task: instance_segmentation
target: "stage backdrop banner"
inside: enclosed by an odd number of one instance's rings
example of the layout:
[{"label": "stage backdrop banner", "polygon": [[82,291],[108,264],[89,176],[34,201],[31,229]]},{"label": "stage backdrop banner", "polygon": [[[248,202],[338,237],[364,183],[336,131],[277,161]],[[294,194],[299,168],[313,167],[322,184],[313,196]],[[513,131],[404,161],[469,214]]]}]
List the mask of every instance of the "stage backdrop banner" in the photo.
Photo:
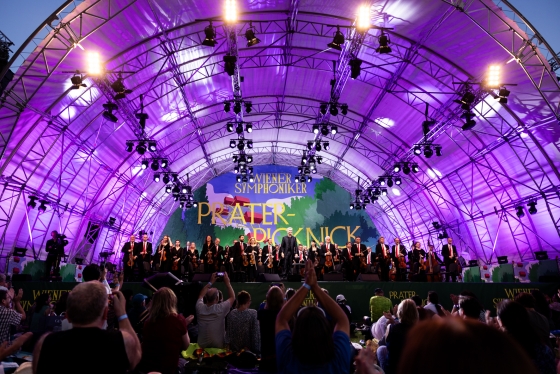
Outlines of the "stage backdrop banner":
[{"label": "stage backdrop banner", "polygon": [[313,181],[308,183],[296,183],[294,179],[297,174],[297,168],[273,165],[254,166],[255,183],[237,183],[235,173],[227,173],[213,179],[194,192],[194,197],[198,204],[198,208],[177,209],[171,217],[161,235],[169,235],[172,241],[180,240],[183,246],[187,241],[194,241],[199,250],[207,235],[220,239],[223,246],[230,245],[242,234],[255,238],[260,242],[270,237],[278,245],[289,226],[300,243],[308,247],[311,241],[322,242],[326,236],[331,236],[333,242],[344,248],[346,241],[352,241],[359,236],[364,244],[373,247],[380,235],[365,210],[349,210],[352,195],[329,179],[313,175]]},{"label": "stage backdrop banner", "polygon": [[[466,290],[472,291],[479,297],[485,308],[495,311],[495,304],[504,299],[513,298],[518,292],[529,292],[533,289],[539,289],[548,295],[553,295],[557,289],[556,284],[534,283],[437,283],[379,282],[320,282],[321,287],[327,289],[333,299],[340,294],[344,295],[352,309],[353,320],[360,322],[363,316],[369,315],[369,301],[378,287],[384,290],[385,296],[391,299],[394,304],[418,294],[425,302],[429,291],[435,291],[439,294],[441,303],[446,309],[451,310],[452,306],[450,294],[458,295],[461,291]],[[68,292],[78,283],[68,282],[14,282],[14,288],[24,288],[22,307],[27,311],[39,294],[49,292],[53,301],[58,301],[62,292]],[[231,283],[236,294],[243,289],[251,294],[252,301],[251,308],[257,309],[265,299],[270,283]],[[125,283],[123,290],[131,289],[134,294],[139,293],[151,296],[151,291],[138,283]],[[301,287],[301,283],[285,282],[285,287],[297,289]],[[218,282],[214,285],[223,292],[227,298],[227,291],[223,282]],[[311,291],[303,304],[309,305],[315,301]]]}]

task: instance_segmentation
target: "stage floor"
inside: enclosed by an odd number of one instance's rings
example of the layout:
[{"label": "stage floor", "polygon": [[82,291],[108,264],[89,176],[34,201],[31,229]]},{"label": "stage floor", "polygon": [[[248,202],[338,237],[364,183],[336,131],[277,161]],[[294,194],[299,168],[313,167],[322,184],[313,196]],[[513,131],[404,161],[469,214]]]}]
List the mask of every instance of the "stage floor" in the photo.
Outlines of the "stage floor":
[{"label": "stage floor", "polygon": [[[477,295],[486,309],[494,309],[496,303],[507,298],[513,298],[516,293],[539,289],[547,295],[553,295],[559,287],[556,283],[429,283],[407,282],[319,282],[322,288],[325,288],[333,299],[339,294],[343,294],[352,309],[352,320],[361,321],[362,317],[369,314],[369,301],[377,287],[384,291],[386,297],[390,298],[393,304],[397,304],[402,300],[417,295],[425,300],[429,291],[435,291],[439,293],[441,305],[450,310],[452,305],[450,294],[458,295],[462,290],[469,290]],[[49,292],[53,301],[57,301],[62,292],[71,290],[77,283],[69,282],[14,282],[14,288],[23,288],[24,291],[22,305],[26,311],[40,293]],[[259,304],[264,301],[271,282],[261,283],[241,283],[231,282],[235,293],[244,290],[250,293],[252,297],[252,308],[258,308]],[[151,294],[151,290],[141,283],[135,282],[131,283],[125,283],[123,289],[130,289],[135,293]],[[302,282],[282,282],[286,288],[298,289]],[[216,282],[215,287],[226,293],[225,285],[221,282]],[[305,302],[306,306],[313,303],[314,299],[311,292]]]}]

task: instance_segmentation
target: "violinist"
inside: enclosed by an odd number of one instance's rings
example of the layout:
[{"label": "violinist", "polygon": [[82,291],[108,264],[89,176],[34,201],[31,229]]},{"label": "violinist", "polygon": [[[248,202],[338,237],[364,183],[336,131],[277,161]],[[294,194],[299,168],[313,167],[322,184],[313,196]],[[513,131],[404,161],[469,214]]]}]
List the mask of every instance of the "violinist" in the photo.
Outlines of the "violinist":
[{"label": "violinist", "polygon": [[204,273],[208,273],[207,274],[215,272],[215,263],[216,259],[217,251],[215,244],[212,239],[211,235],[208,235],[203,245],[202,250],[200,256],[200,261],[204,266]]},{"label": "violinist", "polygon": [[244,262],[245,253],[247,246],[247,245],[244,241],[244,235],[239,235],[238,241],[234,241],[233,249],[233,253],[229,255],[234,257],[233,263],[236,271],[238,271],[243,270],[244,266],[243,262]]},{"label": "violinist", "polygon": [[327,273],[335,270],[334,269],[335,245],[331,243],[331,239],[330,236],[325,236],[325,243],[321,247],[319,252],[320,256],[319,264],[323,271],[323,273]]},{"label": "violinist", "polygon": [[374,265],[375,255],[372,251],[372,249],[371,247],[367,247],[365,257],[366,255],[366,273],[374,273]]},{"label": "violinist", "polygon": [[391,255],[394,261],[396,268],[396,281],[404,281],[406,274],[406,262],[405,257],[407,252],[405,247],[401,243],[400,238],[394,238],[394,244],[391,249],[392,249]]},{"label": "violinist", "polygon": [[273,273],[280,274],[283,272],[283,267],[282,269],[283,263],[283,253],[281,253],[281,249],[279,244],[276,245],[273,253],[274,263]]},{"label": "violinist", "polygon": [[367,249],[366,245],[361,243],[361,239],[360,237],[356,237],[353,246],[352,244],[353,264],[354,268],[356,271],[356,277],[361,271],[362,273],[362,268],[365,272],[365,267],[362,267],[362,257],[364,257],[367,253]]},{"label": "violinist", "polygon": [[134,266],[137,262],[139,245],[135,241],[135,235],[131,235],[129,241],[122,246],[121,252],[123,255],[123,262],[124,278],[126,282],[132,280]]},{"label": "violinist", "polygon": [[265,273],[273,273],[274,269],[274,248],[273,243],[271,238],[268,238],[270,239],[264,241],[264,246],[262,250],[262,258],[261,260],[263,264]]},{"label": "violinist", "polygon": [[421,250],[421,246],[420,242],[417,241],[413,243],[413,247],[409,254],[409,259],[411,264],[412,274],[414,274],[419,275],[422,266],[421,261],[423,261],[424,260],[426,256],[426,252],[422,249]]},{"label": "violinist", "polygon": [[380,277],[382,281],[389,281],[389,267],[391,260],[389,251],[389,247],[385,243],[384,237],[380,237],[376,246],[376,254],[378,258],[380,270]]},{"label": "violinist", "polygon": [[248,245],[245,251],[249,262],[245,270],[248,278],[247,278],[249,282],[254,282],[256,279],[257,271],[258,253],[259,249],[257,245],[257,241],[255,237],[250,237]]},{"label": "violinist", "polygon": [[188,251],[186,252],[185,265],[188,270],[189,274],[189,277],[191,280],[194,273],[197,269],[199,265],[199,253],[194,242],[191,242]]},{"label": "violinist", "polygon": [[160,272],[169,272],[171,269],[171,264],[172,260],[171,255],[170,238],[165,234],[157,248],[156,253],[154,257],[154,261],[156,269]]},{"label": "violinist", "polygon": [[184,251],[185,251],[181,246],[180,240],[176,240],[175,243],[174,247],[171,248],[171,255],[172,261],[171,270],[172,274],[179,278],[180,278],[182,273],[183,273],[182,268],[183,268],[182,264],[182,260],[184,256]]}]

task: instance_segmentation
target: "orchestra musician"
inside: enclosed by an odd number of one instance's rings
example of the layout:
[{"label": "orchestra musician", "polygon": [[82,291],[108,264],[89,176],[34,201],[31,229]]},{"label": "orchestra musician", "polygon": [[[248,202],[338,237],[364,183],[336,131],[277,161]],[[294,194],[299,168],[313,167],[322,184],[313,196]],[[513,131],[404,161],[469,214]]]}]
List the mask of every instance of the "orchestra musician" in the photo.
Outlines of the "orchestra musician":
[{"label": "orchestra musician", "polygon": [[186,253],[185,263],[186,265],[186,269],[188,269],[188,273],[189,279],[192,279],[194,273],[198,267],[199,263],[199,253],[194,242],[190,242],[188,250]]},{"label": "orchestra musician", "polygon": [[427,278],[428,282],[441,282],[441,269],[440,265],[442,262],[434,250],[434,245],[430,243],[428,245],[428,251],[426,254],[426,258],[425,263]]},{"label": "orchestra musician", "polygon": [[[293,263],[295,264],[305,264],[307,257],[304,250],[303,244],[298,244],[298,245],[293,253]],[[297,266],[295,270],[297,270],[296,274],[298,274],[302,268],[302,266],[300,265],[298,266]]]},{"label": "orchestra musician", "polygon": [[149,238],[147,234],[144,233],[142,236],[142,241],[136,244],[138,253],[137,262],[137,266],[139,270],[139,278],[142,279],[145,277],[146,273],[150,270],[152,258],[152,243],[147,241]]},{"label": "orchestra musician", "polygon": [[[327,273],[333,271],[334,271],[335,246],[331,241],[330,236],[325,236],[325,244],[321,245],[319,253],[320,253],[320,260],[319,266],[323,269],[323,273]],[[330,258],[329,265],[331,266],[327,266],[326,261],[327,263],[327,254],[330,254]]]},{"label": "orchestra musician", "polygon": [[233,258],[231,255],[230,246],[225,245],[225,248],[219,245],[219,239],[216,239],[218,251],[218,267],[219,271],[227,272],[230,277],[233,273]]},{"label": "orchestra musician", "polygon": [[[273,273],[274,269],[274,255],[275,249],[271,238],[270,238],[266,240],[265,239],[264,245],[262,251],[262,256],[261,260],[263,264],[265,273]],[[271,266],[268,265],[271,264]]]},{"label": "orchestra musician", "polygon": [[419,275],[421,266],[420,261],[424,261],[422,260],[426,258],[426,253],[423,248],[422,250],[420,242],[417,241],[413,243],[413,247],[409,254],[410,268],[413,275]]},{"label": "orchestra musician", "polygon": [[[314,263],[314,268],[316,273],[317,279],[321,279],[322,275],[321,271],[322,267],[320,263],[320,249],[319,249],[315,240],[311,240],[311,244],[307,254],[308,258]],[[323,259],[324,261],[324,256]]]},{"label": "orchestra musician", "polygon": [[353,281],[354,279],[353,254],[352,256],[352,242],[347,242],[345,248],[341,252],[339,256],[345,276],[347,281]]},{"label": "orchestra musician", "polygon": [[383,281],[389,281],[389,266],[391,261],[388,244],[386,246],[384,237],[380,237],[376,246],[376,254],[378,259],[380,271],[380,279]]},{"label": "orchestra musician", "polygon": [[393,258],[396,269],[396,281],[405,281],[406,273],[406,262],[405,257],[407,253],[406,249],[401,243],[400,238],[395,238],[394,241],[395,244],[391,247],[391,257]]},{"label": "orchestra musician", "polygon": [[172,257],[171,270],[172,274],[176,276],[177,278],[181,278],[181,276],[184,272],[184,269],[182,265],[183,259],[186,251],[182,248],[179,240],[176,240],[174,247],[171,248],[171,259]]},{"label": "orchestra musician", "polygon": [[245,252],[247,256],[248,262],[249,262],[247,267],[245,267],[245,271],[247,275],[248,282],[254,282],[256,279],[257,272],[258,254],[259,248],[257,245],[257,241],[255,237],[251,237],[249,240],[248,246],[246,247]]},{"label": "orchestra musician", "polygon": [[243,270],[243,257],[246,252],[247,245],[244,241],[244,235],[242,234],[243,235],[239,235],[238,241],[234,242],[233,250],[233,254],[235,270],[238,271]]},{"label": "orchestra musician", "polygon": [[153,262],[156,262],[156,267],[159,272],[169,272],[171,269],[172,258],[171,255],[171,240],[168,235],[164,235],[162,240],[158,246],[156,254],[157,259]]},{"label": "orchestra musician", "polygon": [[202,247],[202,250],[200,256],[200,261],[204,266],[204,273],[211,273],[215,272],[216,266],[216,262],[217,250],[211,236],[208,235]]},{"label": "orchestra musician", "polygon": [[134,266],[138,264],[137,260],[139,255],[140,250],[139,243],[137,244],[135,241],[135,235],[131,235],[128,242],[123,245],[121,252],[123,255],[122,262],[123,260],[123,266],[124,280],[127,282],[131,281],[133,277]]},{"label": "orchestra musician", "polygon": [[46,247],[47,257],[45,263],[45,278],[49,278],[52,270],[52,275],[57,276],[59,275],[59,269],[60,259],[63,254],[64,256],[64,243],[65,239],[55,231],[51,231],[51,238],[46,243]]},{"label": "orchestra musician", "polygon": [[277,244],[273,253],[274,259],[274,264],[273,273],[279,274],[283,273],[283,259],[281,251],[280,246],[281,245]]},{"label": "orchestra musician", "polygon": [[353,264],[354,268],[356,271],[356,277],[361,271],[361,257],[366,255],[367,253],[367,247],[366,245],[361,243],[361,239],[360,237],[356,237],[352,246]]},{"label": "orchestra musician", "polygon": [[371,247],[367,247],[365,257],[366,255],[366,273],[374,273],[374,269],[375,255],[372,251],[372,249]]},{"label": "orchestra musician", "polygon": [[[452,282],[456,282],[458,273],[457,268],[458,270],[457,263],[458,255],[457,251],[456,246],[452,244],[452,238],[447,238],[447,245],[442,246],[441,254],[443,258],[446,269],[446,282],[449,282],[451,277]],[[450,265],[455,264],[454,267]]]},{"label": "orchestra musician", "polygon": [[293,229],[289,226],[287,229],[287,235],[282,238],[281,244],[280,249],[281,247],[281,257],[284,258],[284,277],[292,273],[292,265],[294,252],[296,251],[298,246],[297,243],[297,239],[293,235]]}]

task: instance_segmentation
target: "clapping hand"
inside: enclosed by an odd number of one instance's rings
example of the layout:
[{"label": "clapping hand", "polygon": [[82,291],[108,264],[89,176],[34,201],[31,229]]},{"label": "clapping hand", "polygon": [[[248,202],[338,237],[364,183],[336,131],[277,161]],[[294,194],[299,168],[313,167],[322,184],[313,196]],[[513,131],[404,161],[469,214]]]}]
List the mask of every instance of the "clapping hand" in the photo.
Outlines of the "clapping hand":
[{"label": "clapping hand", "polygon": [[308,260],[305,265],[305,283],[312,287],[317,284],[317,278],[312,260]]}]

